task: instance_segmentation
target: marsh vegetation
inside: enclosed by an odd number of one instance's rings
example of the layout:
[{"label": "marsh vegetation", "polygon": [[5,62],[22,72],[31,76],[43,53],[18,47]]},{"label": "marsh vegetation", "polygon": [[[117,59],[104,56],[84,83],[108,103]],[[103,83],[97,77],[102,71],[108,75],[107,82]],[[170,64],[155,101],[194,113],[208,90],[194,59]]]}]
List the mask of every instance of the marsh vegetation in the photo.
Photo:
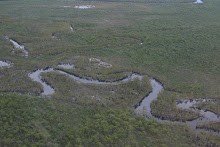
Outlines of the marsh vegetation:
[{"label": "marsh vegetation", "polygon": [[[134,112],[134,107],[145,97],[153,91],[151,84],[151,77],[161,82],[163,89],[148,108],[153,115],[160,119],[176,121],[187,121],[194,120],[201,116],[199,109],[213,112],[216,116],[220,116],[220,86],[220,43],[220,16],[220,0],[206,1],[200,4],[190,0],[122,0],[118,1],[110,0],[89,1],[43,0],[20,0],[16,1],[10,0],[0,0],[0,36],[0,145],[11,146],[31,145],[40,146],[219,146],[219,137],[206,134],[203,130],[219,131],[219,121],[210,121],[196,126],[201,132],[194,131],[187,124],[157,122],[153,117],[147,120]],[[135,73],[142,76],[142,78],[134,78],[121,84],[99,84],[79,82],[67,75],[74,75],[82,79],[113,83],[117,83]],[[211,101],[198,102],[193,105],[197,110],[177,108],[177,103],[185,100],[202,98],[211,99]],[[53,70],[39,74],[41,82],[32,80],[29,74],[45,68]],[[45,91],[42,81],[53,89],[49,96],[41,95]],[[81,9],[80,6],[85,6],[90,9]]]}]

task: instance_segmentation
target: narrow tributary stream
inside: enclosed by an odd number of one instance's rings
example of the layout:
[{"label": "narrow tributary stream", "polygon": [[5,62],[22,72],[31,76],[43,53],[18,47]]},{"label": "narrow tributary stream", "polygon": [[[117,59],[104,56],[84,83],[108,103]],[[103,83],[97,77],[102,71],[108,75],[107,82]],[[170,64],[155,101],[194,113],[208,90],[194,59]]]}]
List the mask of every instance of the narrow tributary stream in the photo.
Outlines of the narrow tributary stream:
[{"label": "narrow tributary stream", "polygon": [[[213,103],[218,100],[214,99],[185,99],[187,100],[182,100],[177,102],[177,107],[183,109],[187,109],[193,111],[199,111],[200,115],[200,117],[191,121],[186,121],[186,122],[191,128],[195,130],[196,128],[197,130],[197,124],[196,126],[197,122],[199,124],[206,124],[208,122],[220,122],[220,116],[216,114],[213,112],[203,109],[197,107],[196,104],[207,102],[211,102]],[[220,135],[220,132],[217,132],[218,135]]]},{"label": "narrow tributary stream", "polygon": [[74,30],[72,25],[70,25],[70,30],[73,31]]},{"label": "narrow tributary stream", "polygon": [[11,42],[14,46],[14,48],[20,49],[24,54],[25,57],[28,57],[28,52],[23,45],[21,45],[17,42],[15,40],[11,39],[7,36],[4,37]]}]

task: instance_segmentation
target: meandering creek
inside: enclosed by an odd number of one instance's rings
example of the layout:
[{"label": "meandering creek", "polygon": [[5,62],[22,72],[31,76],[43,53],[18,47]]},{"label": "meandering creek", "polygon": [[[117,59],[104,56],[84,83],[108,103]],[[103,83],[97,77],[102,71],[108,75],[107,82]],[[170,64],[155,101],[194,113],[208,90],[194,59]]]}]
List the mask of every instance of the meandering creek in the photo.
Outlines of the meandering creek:
[{"label": "meandering creek", "polygon": [[53,71],[57,71],[62,74],[64,74],[71,78],[75,80],[79,83],[87,84],[91,84],[104,85],[102,84],[109,85],[116,85],[124,83],[130,81],[134,80],[136,78],[142,79],[142,76],[137,74],[133,74],[129,76],[126,76],[125,78],[118,82],[114,81],[116,82],[98,81],[100,80],[87,79],[79,77],[76,75],[70,74],[62,70],[54,68],[47,68],[43,69],[37,70],[33,72],[28,75],[32,80],[38,82],[42,84],[44,92],[43,91],[42,95],[50,95],[54,93],[55,91],[53,87],[48,84],[44,81],[43,81],[41,76],[39,75],[42,73],[50,72]]},{"label": "meandering creek", "polygon": [[[182,100],[177,102],[177,107],[183,109],[187,109],[193,111],[199,111],[200,115],[200,117],[191,121],[190,121],[185,122],[193,129],[197,129],[196,123],[197,125],[197,123],[201,124],[205,124],[210,121],[220,122],[220,116],[216,114],[213,112],[203,109],[197,107],[196,105],[200,103],[207,102],[211,102],[213,103],[218,100],[214,99],[185,99],[187,100]],[[217,134],[220,135],[219,131]]]},{"label": "meandering creek", "polygon": [[[141,81],[142,81],[143,76],[135,73],[132,74],[127,76],[120,80],[111,82],[107,81],[102,81],[90,79],[83,78],[73,74],[71,74],[67,72],[60,69],[52,68],[46,68],[44,69],[40,69],[33,72],[29,74],[29,76],[32,80],[40,83],[43,87],[43,91],[42,95],[46,96],[55,93],[55,92],[54,88],[43,80],[41,76],[41,73],[51,72],[52,71],[56,71],[62,74],[66,75],[74,80],[79,83],[90,84],[94,84],[103,85],[101,84],[110,85],[116,85],[125,83],[133,80],[137,78]],[[214,102],[216,100],[208,99],[193,99],[191,100],[183,100],[176,103],[177,107],[183,109],[189,109],[193,111],[199,111],[200,113],[200,117],[191,121],[181,122],[175,122],[178,123],[187,123],[193,130],[197,130],[197,123],[202,123],[210,121],[220,121],[220,116],[212,112],[205,110],[199,109],[194,105],[201,102],[212,101]],[[152,101],[157,99],[159,93],[164,90],[164,89],[161,83],[155,79],[151,77],[150,82],[151,80],[152,92],[147,95],[147,96],[143,98],[143,100],[136,105],[136,112],[139,114],[145,114],[146,118],[154,117],[157,121],[164,122],[173,122],[169,120],[162,120],[158,118],[155,118],[151,111],[150,105]],[[64,63],[63,68],[67,67],[68,69],[70,65],[65,65]],[[217,135],[220,135],[218,132]]]},{"label": "meandering creek", "polygon": [[199,118],[192,121],[202,122],[213,121],[220,121],[220,116],[219,116],[213,112],[198,108],[196,105],[197,104],[204,102],[211,102],[213,103],[218,100],[214,99],[190,99],[188,100],[184,100],[177,102],[177,107],[183,109],[188,109],[192,111],[199,111],[201,116],[203,116]]},{"label": "meandering creek", "polygon": [[140,102],[136,108],[137,111],[141,113],[144,111],[145,114],[146,112],[148,116],[152,116],[151,111],[150,105],[152,101],[156,99],[157,98],[159,93],[162,91],[163,91],[163,87],[159,82],[152,78],[151,79],[152,92],[148,95]]}]

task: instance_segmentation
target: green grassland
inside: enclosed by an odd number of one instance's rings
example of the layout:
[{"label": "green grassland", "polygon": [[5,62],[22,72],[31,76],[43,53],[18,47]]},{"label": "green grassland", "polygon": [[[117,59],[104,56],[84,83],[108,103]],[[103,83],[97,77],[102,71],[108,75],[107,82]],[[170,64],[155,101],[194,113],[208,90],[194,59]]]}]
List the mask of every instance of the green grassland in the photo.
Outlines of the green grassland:
[{"label": "green grassland", "polygon": [[[127,74],[134,72],[153,76],[163,84],[165,91],[160,94],[158,100],[153,102],[151,106],[154,114],[164,118],[168,118],[172,120],[188,120],[198,117],[198,113],[176,108],[175,102],[180,99],[199,98],[220,98],[220,15],[220,0],[205,0],[203,4],[195,4],[190,0],[128,0],[112,1],[108,0],[90,1],[42,0],[0,0],[0,59],[14,62],[10,68],[0,66],[0,90],[1,96],[0,100],[1,114],[0,145],[17,145],[54,146],[70,145],[81,146],[199,146],[211,145],[206,137],[196,135],[184,125],[163,124],[145,120],[133,114],[134,105],[152,90],[147,75],[142,82],[136,80],[118,86],[104,85],[80,84],[57,72],[42,73],[42,77],[55,88],[56,93],[49,97],[37,98],[33,96],[20,96],[16,94],[6,94],[12,92],[19,93],[23,95],[32,94],[41,94],[43,86],[27,77],[30,72],[48,67],[56,67],[60,63],[69,63],[74,64],[76,68],[65,70],[85,78],[113,81],[123,78]],[[30,53],[26,59],[18,49],[12,54],[13,45],[9,40],[5,39],[5,35],[25,46]],[[220,103],[201,103],[199,107],[210,110],[219,115]],[[112,68],[99,67],[89,61],[92,56],[112,65]],[[75,9],[75,5],[93,5],[96,7],[89,9]],[[211,138],[213,142],[219,143],[218,138]],[[108,127],[110,130],[101,130]],[[219,125],[213,127],[220,129]],[[69,28],[71,24],[73,31]]]},{"label": "green grassland", "polygon": [[105,107],[104,108],[117,106],[121,108],[127,108],[128,106],[132,107],[133,106],[143,98],[146,94],[150,92],[151,88],[148,78],[144,79],[143,79],[142,83],[137,79],[133,81],[126,84],[116,85],[117,86],[107,85],[101,85],[95,86],[92,84],[81,84],[77,83],[73,80],[65,76],[55,72],[51,72],[49,73],[43,74],[43,77],[48,80],[46,81],[49,83],[55,88],[56,92],[53,97],[52,95],[51,97],[58,101],[63,102],[75,103],[79,105],[88,105],[95,106],[97,105]]},{"label": "green grassland", "polygon": [[220,129],[220,123],[219,122],[215,123],[217,122],[212,122],[209,124],[199,125],[198,128],[205,129],[209,129],[214,130],[219,132],[220,131],[219,127]]},{"label": "green grassland", "polygon": [[218,101],[217,101],[214,103],[209,102],[203,103],[198,104],[198,107],[211,111],[219,115],[220,115],[220,106],[219,108],[220,102]]},{"label": "green grassland", "polygon": [[[10,60],[15,63],[14,68],[30,71],[47,66],[52,66],[60,62],[65,58],[69,58],[73,56],[83,55],[99,57],[112,64],[126,68],[133,68],[149,74],[161,80],[167,90],[173,90],[191,94],[200,97],[219,97],[219,37],[219,21],[217,5],[218,7],[218,1],[209,1],[202,5],[197,5],[190,3],[171,3],[166,4],[160,3],[120,3],[88,2],[48,1],[44,2],[40,1],[1,1],[1,34],[5,34],[22,44],[30,51],[30,58],[24,59],[10,53],[12,46],[2,35],[0,39],[1,45],[1,57]],[[65,5],[75,6],[82,3],[96,5],[96,8],[83,10],[71,8],[61,8]],[[69,28],[69,24],[72,24],[75,29],[73,33]],[[54,33],[57,39],[51,38]]]},{"label": "green grassland", "polygon": [[55,103],[48,98],[41,99],[37,97],[30,97],[12,94],[1,94],[0,105],[1,110],[0,113],[1,117],[0,118],[0,141],[1,145],[10,146],[150,146],[148,147],[157,146],[199,146],[212,145],[207,138],[194,134],[188,127],[169,124],[159,124],[135,115],[129,110],[113,109],[108,109],[101,107],[90,107],[86,106],[74,107],[70,104]]}]

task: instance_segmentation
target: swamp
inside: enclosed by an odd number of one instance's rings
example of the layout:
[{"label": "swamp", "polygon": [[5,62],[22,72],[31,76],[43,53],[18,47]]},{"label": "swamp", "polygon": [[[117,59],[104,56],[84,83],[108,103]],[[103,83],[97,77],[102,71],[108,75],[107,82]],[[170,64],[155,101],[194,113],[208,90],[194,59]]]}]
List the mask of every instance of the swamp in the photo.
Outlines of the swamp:
[{"label": "swamp", "polygon": [[17,146],[33,146],[37,147],[50,146],[103,147],[107,146],[124,147],[178,147],[216,147],[220,145],[220,0],[214,0],[68,0],[0,0],[0,146],[6,147]]}]

